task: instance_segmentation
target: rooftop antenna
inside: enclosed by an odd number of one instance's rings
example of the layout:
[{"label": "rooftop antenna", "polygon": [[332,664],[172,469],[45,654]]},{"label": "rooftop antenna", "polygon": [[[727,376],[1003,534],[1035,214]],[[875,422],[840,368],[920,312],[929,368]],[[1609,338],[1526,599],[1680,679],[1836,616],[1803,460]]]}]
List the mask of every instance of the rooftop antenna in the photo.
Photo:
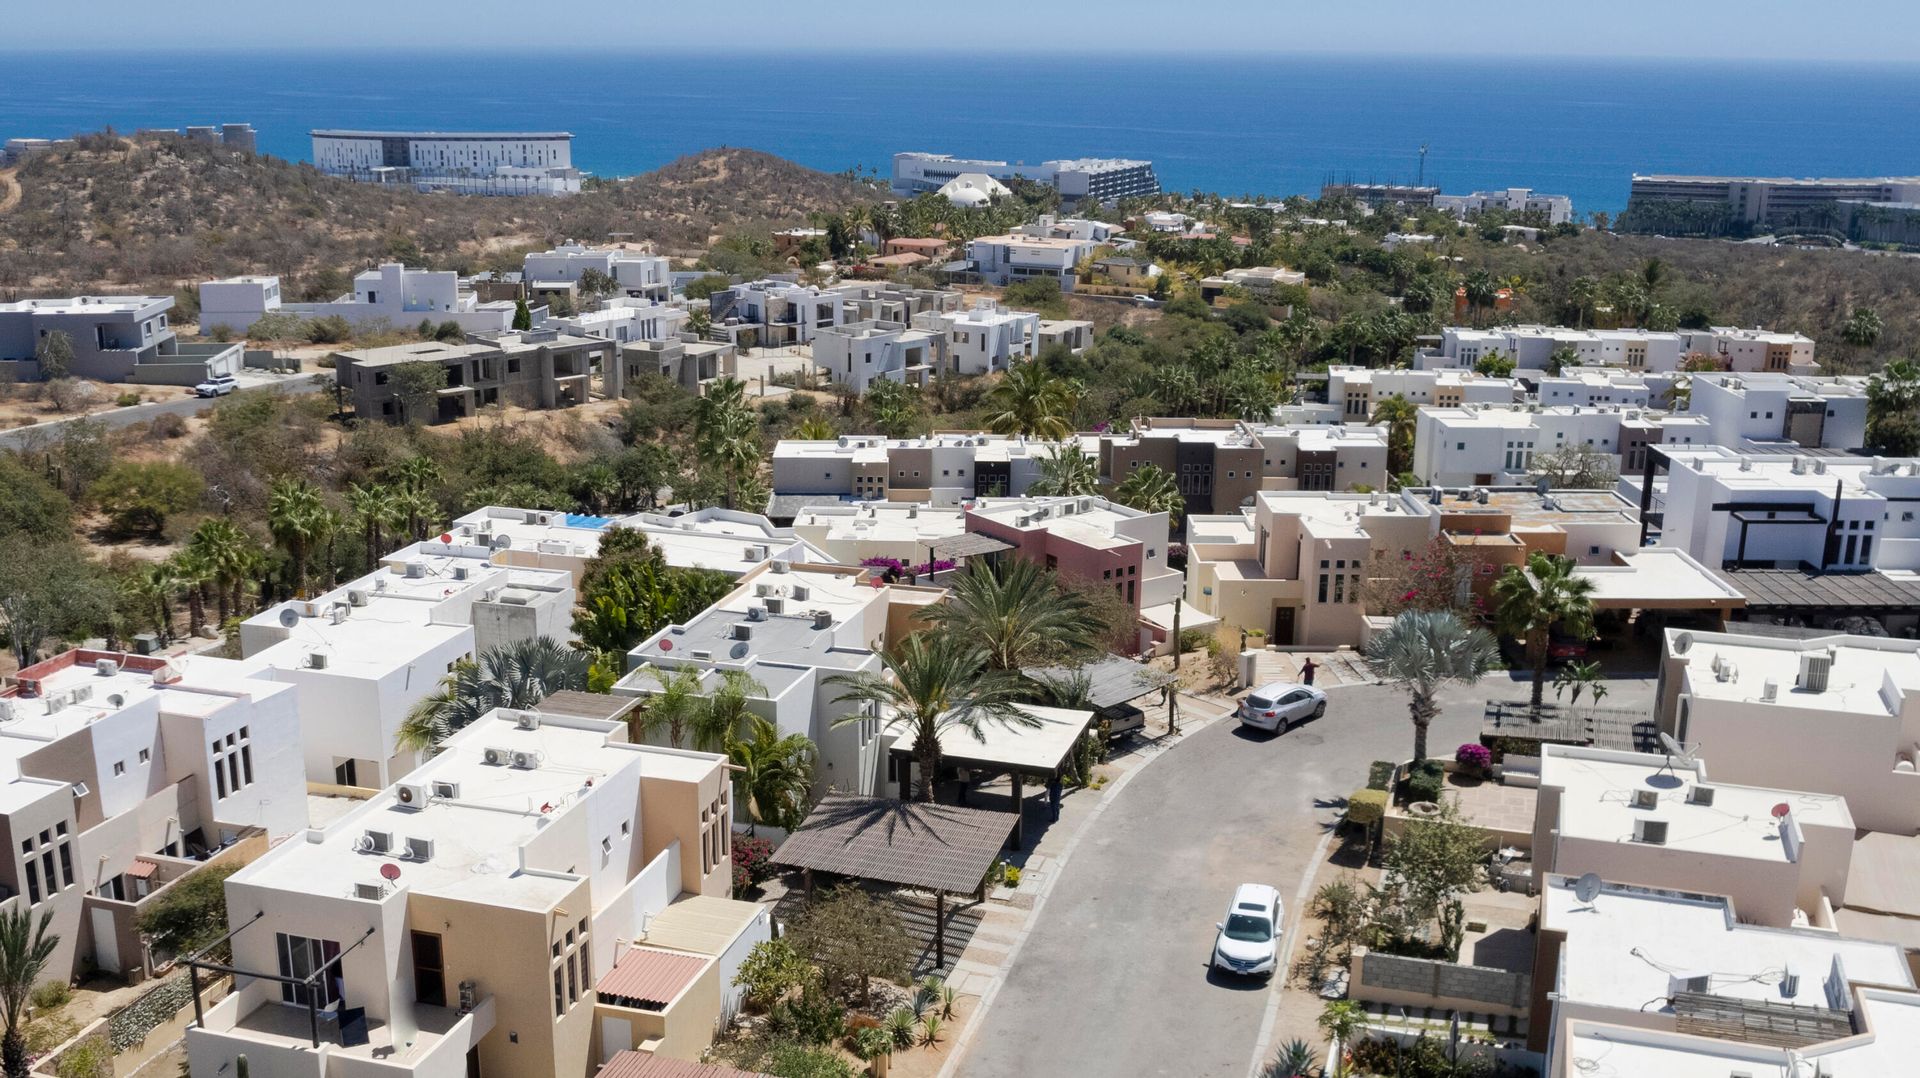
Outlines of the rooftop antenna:
[{"label": "rooftop antenna", "polygon": [[1424,186],[1424,163],[1429,150],[1429,144],[1423,142],[1418,151],[1419,157],[1418,179],[1416,186]]}]

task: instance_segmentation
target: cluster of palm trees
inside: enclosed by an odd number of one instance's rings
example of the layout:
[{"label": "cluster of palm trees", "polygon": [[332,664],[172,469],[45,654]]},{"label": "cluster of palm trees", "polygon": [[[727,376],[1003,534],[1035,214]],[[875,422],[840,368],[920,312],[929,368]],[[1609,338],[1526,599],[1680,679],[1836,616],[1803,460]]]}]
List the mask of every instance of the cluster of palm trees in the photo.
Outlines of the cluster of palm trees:
[{"label": "cluster of palm trees", "polygon": [[696,667],[654,668],[659,687],[633,719],[636,739],[664,739],[670,746],[725,754],[732,766],[737,801],[747,810],[750,831],[762,824],[790,830],[802,823],[809,808],[816,748],[805,734],[782,735],[774,722],[753,712],[751,701],[767,691],[744,671],[726,671],[714,675],[712,689],[704,688],[708,673]]},{"label": "cluster of palm trees", "polygon": [[[1366,660],[1377,677],[1399,684],[1409,692],[1410,719],[1414,728],[1414,763],[1426,760],[1428,729],[1438,713],[1437,695],[1448,684],[1471,684],[1496,667],[1500,657],[1495,636],[1450,610],[1407,610],[1367,645]],[[1520,640],[1531,668],[1531,707],[1541,709],[1552,634],[1557,631],[1582,639],[1592,635],[1594,626],[1593,581],[1576,575],[1571,559],[1533,551],[1524,566],[1510,566],[1494,584],[1495,626]],[[1585,685],[1596,680],[1590,667],[1574,677]],[[1604,692],[1589,694],[1596,702]]]},{"label": "cluster of palm trees", "polygon": [[1034,562],[1015,558],[996,563],[976,562],[954,580],[947,598],[926,610],[929,627],[906,636],[881,655],[884,673],[862,672],[829,678],[841,691],[835,702],[863,705],[860,709],[835,721],[837,726],[861,722],[877,715],[890,715],[904,737],[911,737],[919,782],[913,789],[916,800],[932,802],[945,739],[962,734],[982,740],[988,726],[1035,726],[1039,722],[1018,705],[1035,702],[1063,703],[1061,686],[1026,678],[1021,671],[1030,666],[1077,661],[1102,652],[1106,633],[1085,597],[1058,588],[1052,574]]}]

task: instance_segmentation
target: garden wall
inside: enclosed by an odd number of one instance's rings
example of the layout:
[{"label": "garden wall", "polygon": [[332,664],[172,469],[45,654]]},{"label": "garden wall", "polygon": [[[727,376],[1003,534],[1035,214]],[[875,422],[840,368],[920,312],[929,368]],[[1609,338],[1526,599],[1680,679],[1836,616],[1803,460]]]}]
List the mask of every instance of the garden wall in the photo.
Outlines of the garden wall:
[{"label": "garden wall", "polygon": [[1350,969],[1349,994],[1354,999],[1398,1006],[1441,1009],[1519,1017],[1528,1014],[1530,1002],[1530,976],[1499,969],[1463,965],[1370,952],[1364,948],[1354,948]]}]

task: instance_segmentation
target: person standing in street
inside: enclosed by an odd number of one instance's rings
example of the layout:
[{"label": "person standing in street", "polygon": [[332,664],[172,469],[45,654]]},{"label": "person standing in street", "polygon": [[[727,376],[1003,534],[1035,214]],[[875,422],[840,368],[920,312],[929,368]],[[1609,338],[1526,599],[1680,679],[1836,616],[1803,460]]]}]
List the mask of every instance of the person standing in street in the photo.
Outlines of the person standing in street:
[{"label": "person standing in street", "polygon": [[1302,681],[1306,685],[1313,686],[1317,665],[1310,657],[1303,661],[1301,668]]}]

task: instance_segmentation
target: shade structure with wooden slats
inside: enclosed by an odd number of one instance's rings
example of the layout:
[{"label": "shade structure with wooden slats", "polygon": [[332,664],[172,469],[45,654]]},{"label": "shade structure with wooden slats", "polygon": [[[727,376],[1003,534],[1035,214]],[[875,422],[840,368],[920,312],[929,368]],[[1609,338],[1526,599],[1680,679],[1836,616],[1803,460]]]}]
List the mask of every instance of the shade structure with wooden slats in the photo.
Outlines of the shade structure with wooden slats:
[{"label": "shade structure with wooden slats", "polygon": [[989,555],[1014,549],[1013,545],[989,535],[969,532],[932,541],[928,545],[935,559],[957,560],[968,557]]},{"label": "shade structure with wooden slats", "polygon": [[970,894],[979,890],[1014,828],[1014,817],[1007,813],[962,807],[847,795],[830,795],[815,808],[803,825],[780,846],[771,860],[779,866],[878,882],[933,892],[937,896],[936,961],[945,965],[945,897],[950,894]]}]

